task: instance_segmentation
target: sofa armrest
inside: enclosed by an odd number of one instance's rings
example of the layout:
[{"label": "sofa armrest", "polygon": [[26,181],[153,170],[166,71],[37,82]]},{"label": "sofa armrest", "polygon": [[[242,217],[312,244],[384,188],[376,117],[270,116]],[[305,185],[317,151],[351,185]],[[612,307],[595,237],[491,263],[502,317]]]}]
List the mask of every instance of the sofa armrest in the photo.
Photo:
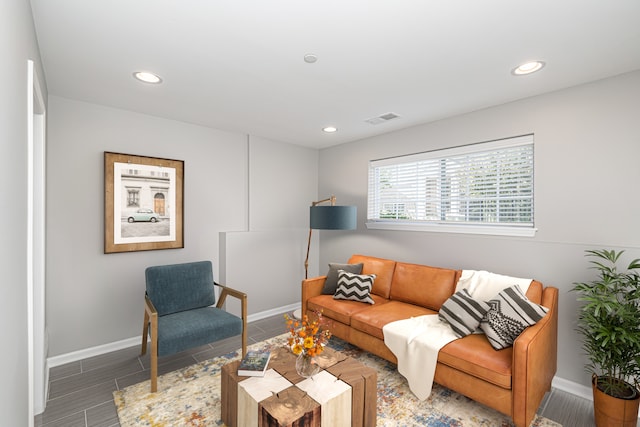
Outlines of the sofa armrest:
[{"label": "sofa armrest", "polygon": [[558,289],[554,287],[547,287],[543,290],[542,301],[543,306],[549,308],[547,315],[535,325],[526,329],[514,342],[512,368],[512,386],[513,400],[512,417],[516,426],[528,426],[533,419],[538,408],[546,392],[550,390],[552,380],[556,372],[557,366],[558,303]]},{"label": "sofa armrest", "polygon": [[305,279],[302,281],[301,292],[301,311],[303,318],[306,314],[307,308],[307,300],[312,297],[322,294],[322,290],[327,276],[320,276],[315,278]]}]

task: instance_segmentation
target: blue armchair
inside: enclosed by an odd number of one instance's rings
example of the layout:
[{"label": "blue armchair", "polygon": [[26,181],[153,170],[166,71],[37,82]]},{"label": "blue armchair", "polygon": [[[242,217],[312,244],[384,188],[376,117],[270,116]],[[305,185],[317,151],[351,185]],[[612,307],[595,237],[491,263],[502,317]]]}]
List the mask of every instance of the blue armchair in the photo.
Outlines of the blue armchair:
[{"label": "blue armchair", "polygon": [[[150,267],[145,270],[146,286],[144,319],[141,354],[145,355],[147,348],[147,339],[150,328],[151,392],[157,392],[157,368],[158,356],[165,356],[234,336],[242,334],[242,355],[246,355],[247,335],[247,298],[246,294],[214,282],[211,261],[201,261],[188,263]],[[232,296],[241,300],[241,318],[229,313],[222,309],[227,296]],[[214,285],[219,286],[221,290],[217,303],[215,299]]]}]

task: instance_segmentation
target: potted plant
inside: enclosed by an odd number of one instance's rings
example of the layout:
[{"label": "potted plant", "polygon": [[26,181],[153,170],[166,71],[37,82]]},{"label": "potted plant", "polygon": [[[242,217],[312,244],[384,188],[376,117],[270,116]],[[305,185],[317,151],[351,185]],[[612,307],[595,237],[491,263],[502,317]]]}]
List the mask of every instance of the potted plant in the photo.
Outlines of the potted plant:
[{"label": "potted plant", "polygon": [[[606,250],[586,250],[592,268],[598,271],[597,279],[589,282],[575,283],[573,289],[578,295],[578,301],[583,302],[578,315],[577,331],[584,337],[583,348],[589,360],[585,367],[592,375],[592,385],[594,396],[594,413],[597,426],[636,426],[640,399],[638,388],[640,369],[640,276],[635,270],[640,268],[640,259],[633,259],[624,272],[617,269],[617,262],[624,251]],[[613,402],[614,407],[607,407],[609,401]]]}]

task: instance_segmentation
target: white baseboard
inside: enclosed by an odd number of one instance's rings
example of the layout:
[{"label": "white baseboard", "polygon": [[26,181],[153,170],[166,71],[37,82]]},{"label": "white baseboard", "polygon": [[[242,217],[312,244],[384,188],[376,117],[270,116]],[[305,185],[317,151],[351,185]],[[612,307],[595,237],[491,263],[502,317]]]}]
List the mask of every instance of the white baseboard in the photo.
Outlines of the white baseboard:
[{"label": "white baseboard", "polygon": [[[286,313],[291,312],[297,309],[300,309],[301,305],[300,303],[295,303],[285,306],[279,307],[274,309],[268,310],[250,315],[247,316],[247,321],[251,322],[259,320],[279,314],[283,314]],[[283,333],[287,331],[283,331]]]},{"label": "white baseboard", "polygon": [[593,401],[593,396],[592,389],[589,387],[555,376],[552,381],[552,387],[557,389],[591,401]]},{"label": "white baseboard", "polygon": [[73,362],[119,350],[141,344],[141,336],[130,338],[106,344],[88,348],[48,358],[48,367],[51,368]]},{"label": "white baseboard", "polygon": [[[58,366],[115,351],[131,347],[141,345],[141,337],[138,336],[106,344],[88,348],[48,358],[47,361],[48,368],[52,368]],[[265,311],[248,315],[247,319],[248,323],[259,320],[275,315],[290,312],[296,309],[300,308],[300,303],[296,303]]]}]

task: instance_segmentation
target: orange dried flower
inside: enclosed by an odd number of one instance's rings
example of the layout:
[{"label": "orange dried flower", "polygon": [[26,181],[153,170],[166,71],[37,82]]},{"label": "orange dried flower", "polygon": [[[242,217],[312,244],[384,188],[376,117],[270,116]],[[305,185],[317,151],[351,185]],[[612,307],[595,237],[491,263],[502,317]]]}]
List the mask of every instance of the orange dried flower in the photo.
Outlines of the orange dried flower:
[{"label": "orange dried flower", "polygon": [[313,348],[316,345],[312,336],[309,336],[304,339],[304,343],[303,344],[304,348],[309,349]]},{"label": "orange dried flower", "polygon": [[288,331],[290,335],[287,341],[293,353],[297,355],[301,354],[305,354],[313,357],[323,352],[324,346],[331,336],[331,332],[326,327],[326,323],[321,312],[315,312],[315,320],[310,320],[306,314],[301,321],[294,320],[286,314],[284,315]]},{"label": "orange dried flower", "polygon": [[297,355],[301,354],[304,350],[303,346],[302,346],[299,344],[294,344],[292,348],[293,353],[296,355]]}]

